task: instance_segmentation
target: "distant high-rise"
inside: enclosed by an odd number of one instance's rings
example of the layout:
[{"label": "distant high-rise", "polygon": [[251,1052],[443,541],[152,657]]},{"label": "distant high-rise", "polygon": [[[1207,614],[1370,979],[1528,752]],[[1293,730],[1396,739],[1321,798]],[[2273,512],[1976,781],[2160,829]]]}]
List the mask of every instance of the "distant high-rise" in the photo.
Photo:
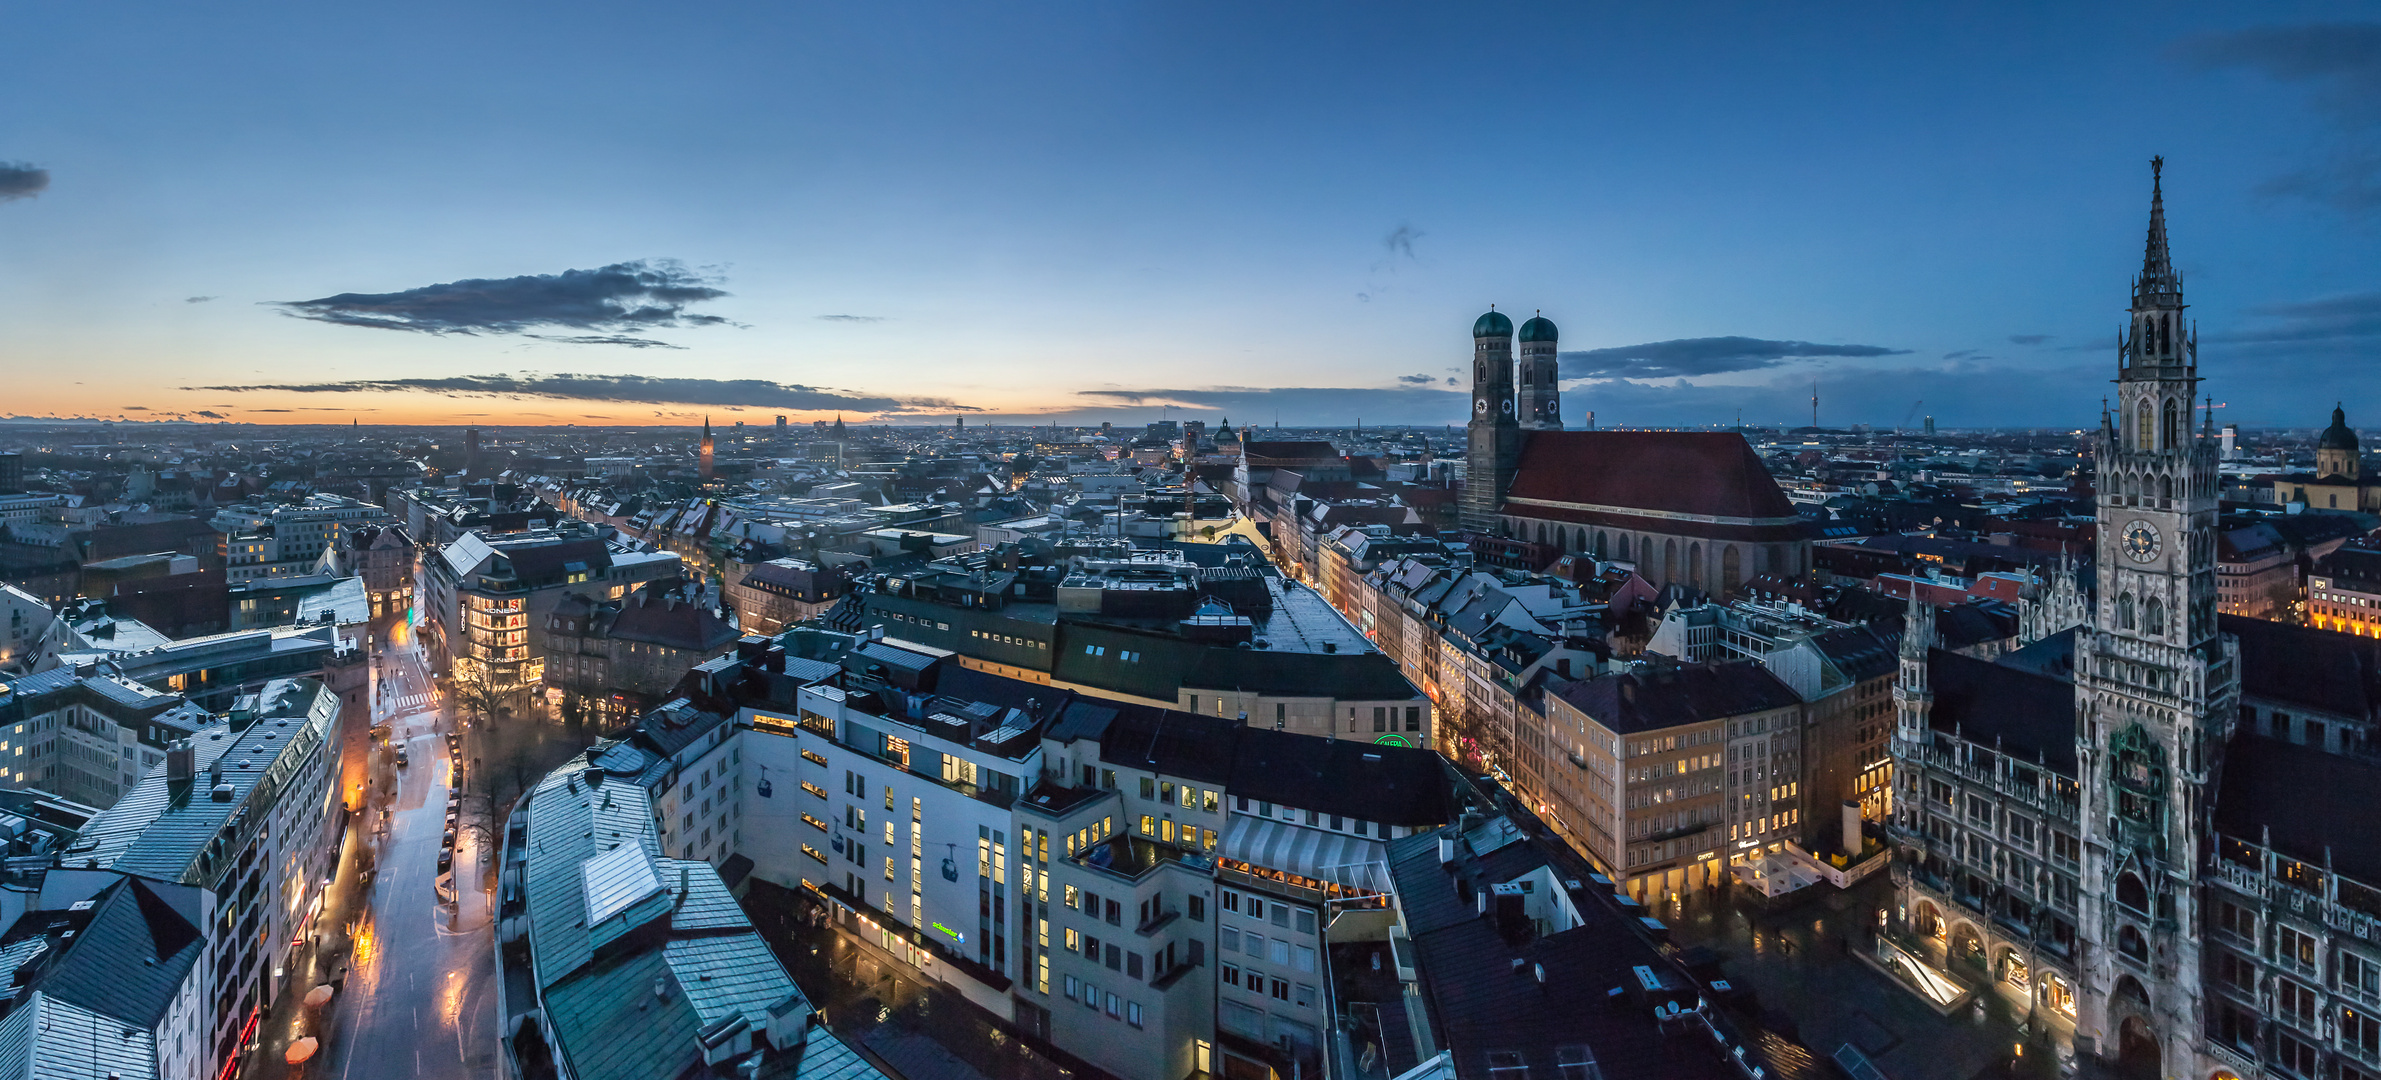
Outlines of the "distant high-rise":
[{"label": "distant high-rise", "polygon": [[955,428],[959,430],[963,430],[965,426],[965,419],[963,415],[961,416],[955,416]]},{"label": "distant high-rise", "polygon": [[0,494],[12,494],[22,492],[23,486],[22,457],[16,453],[0,454]]},{"label": "distant high-rise", "polygon": [[699,451],[700,459],[700,477],[706,484],[714,478],[714,441],[707,415],[704,419]]},{"label": "distant high-rise", "polygon": [[464,454],[465,460],[464,467],[467,472],[476,474],[478,470],[480,449],[480,436],[477,428],[466,428]]},{"label": "distant high-rise", "polygon": [[787,416],[780,414],[775,417],[775,424],[776,434],[779,438],[783,438],[787,433],[788,423]]}]

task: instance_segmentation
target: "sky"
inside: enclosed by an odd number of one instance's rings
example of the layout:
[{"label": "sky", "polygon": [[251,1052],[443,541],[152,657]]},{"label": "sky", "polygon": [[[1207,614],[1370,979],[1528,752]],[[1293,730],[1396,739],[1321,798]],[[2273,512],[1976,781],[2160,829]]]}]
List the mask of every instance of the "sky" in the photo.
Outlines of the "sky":
[{"label": "sky", "polygon": [[2077,427],[2096,423],[2146,226],[2151,155],[2164,155],[2166,204],[2219,422],[2307,428],[2344,400],[2354,421],[2381,422],[2381,25],[2370,6],[2263,4],[1306,4],[1116,0],[1077,4],[179,4],[132,2],[12,7],[0,64],[0,416],[518,425],[803,421],[1140,423],[1165,418],[1306,425],[1462,423],[1471,322],[1488,307],[1559,324],[1566,417],[1603,426],[1809,423],[1815,384],[1821,424]]}]

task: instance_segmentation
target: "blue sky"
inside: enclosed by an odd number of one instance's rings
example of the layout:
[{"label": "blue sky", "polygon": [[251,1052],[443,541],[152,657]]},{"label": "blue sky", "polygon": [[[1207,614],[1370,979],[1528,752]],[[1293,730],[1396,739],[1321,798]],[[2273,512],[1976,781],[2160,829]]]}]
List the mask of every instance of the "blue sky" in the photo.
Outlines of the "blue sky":
[{"label": "blue sky", "polygon": [[1610,425],[1804,421],[1815,376],[1825,424],[1895,423],[1915,408],[1949,426],[2091,424],[2142,243],[2151,154],[2166,154],[2169,216],[2222,420],[2308,426],[2380,389],[2381,28],[2363,7],[2281,5],[1173,5],[570,5],[50,5],[12,10],[0,64],[0,354],[18,414],[506,423],[650,423],[833,415],[1137,420],[1167,415],[1304,423],[1460,423],[1469,323],[1488,304],[1562,325],[1568,416]]}]

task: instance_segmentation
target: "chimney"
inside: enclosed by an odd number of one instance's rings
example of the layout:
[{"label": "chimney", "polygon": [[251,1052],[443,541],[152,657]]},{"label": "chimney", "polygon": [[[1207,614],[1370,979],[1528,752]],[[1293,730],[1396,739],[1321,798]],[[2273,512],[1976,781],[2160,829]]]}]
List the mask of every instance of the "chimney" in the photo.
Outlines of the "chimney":
[{"label": "chimney", "polygon": [[1861,810],[1858,801],[1846,800],[1841,806],[1841,834],[1840,843],[1848,860],[1857,859],[1862,850],[1863,843]]},{"label": "chimney", "polygon": [[195,767],[195,752],[189,740],[183,739],[170,744],[166,755],[167,777],[170,783],[187,783],[194,779]]},{"label": "chimney", "polygon": [[1452,865],[1455,855],[1455,841],[1452,833],[1442,833],[1438,840],[1438,851],[1439,861],[1443,866]]}]

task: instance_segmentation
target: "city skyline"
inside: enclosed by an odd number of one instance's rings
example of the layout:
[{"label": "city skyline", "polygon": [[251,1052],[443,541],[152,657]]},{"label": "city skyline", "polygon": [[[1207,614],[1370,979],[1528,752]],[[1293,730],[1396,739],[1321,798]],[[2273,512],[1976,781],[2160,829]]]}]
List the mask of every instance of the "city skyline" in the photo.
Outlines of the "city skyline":
[{"label": "city skyline", "polygon": [[512,425],[806,421],[1141,423],[1171,415],[1302,426],[1460,423],[1465,329],[1486,306],[1558,323],[1571,425],[1806,424],[1815,379],[1822,424],[2081,427],[2091,423],[2140,242],[2149,156],[2161,152],[2211,385],[2232,423],[2312,428],[2327,403],[2377,388],[2359,360],[2381,339],[2381,286],[2370,269],[2381,27],[2302,5],[2235,22],[2212,12],[1851,13],[1801,22],[1753,8],[1665,16],[1529,11],[1353,18],[1327,12],[1044,10],[987,17],[919,7],[850,15],[733,10],[659,29],[600,8],[566,26],[503,12],[460,35],[441,11],[276,23],[267,14],[116,24],[84,11],[36,16],[7,45],[5,82],[28,106],[0,147],[0,359],[21,375],[4,413],[20,416]]}]

